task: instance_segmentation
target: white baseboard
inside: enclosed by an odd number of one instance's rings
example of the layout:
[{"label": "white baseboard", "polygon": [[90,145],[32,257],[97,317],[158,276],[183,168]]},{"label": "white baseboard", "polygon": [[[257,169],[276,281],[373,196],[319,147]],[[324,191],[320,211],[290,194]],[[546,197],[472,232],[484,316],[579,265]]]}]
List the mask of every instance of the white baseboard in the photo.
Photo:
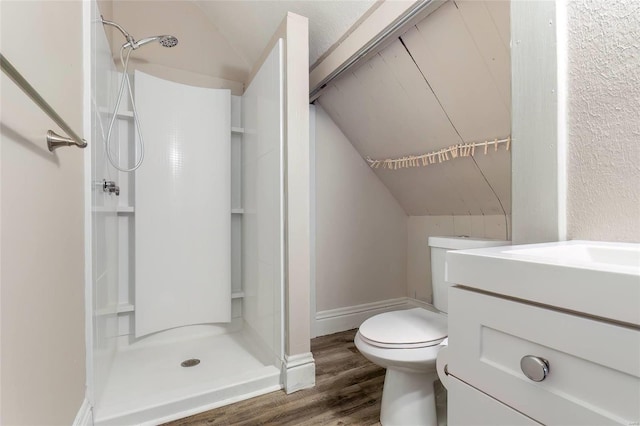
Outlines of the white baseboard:
[{"label": "white baseboard", "polygon": [[285,355],[282,371],[284,388],[287,394],[311,387],[315,386],[315,361],[311,352],[289,356]]},{"label": "white baseboard", "polygon": [[316,312],[316,322],[315,326],[316,336],[311,337],[321,336],[357,328],[367,319],[375,315],[386,312],[414,307],[422,305],[415,305],[410,301],[414,300],[407,297],[391,299],[382,301]]},{"label": "white baseboard", "polygon": [[87,398],[85,397],[77,414],[72,425],[75,426],[93,426],[92,408]]}]

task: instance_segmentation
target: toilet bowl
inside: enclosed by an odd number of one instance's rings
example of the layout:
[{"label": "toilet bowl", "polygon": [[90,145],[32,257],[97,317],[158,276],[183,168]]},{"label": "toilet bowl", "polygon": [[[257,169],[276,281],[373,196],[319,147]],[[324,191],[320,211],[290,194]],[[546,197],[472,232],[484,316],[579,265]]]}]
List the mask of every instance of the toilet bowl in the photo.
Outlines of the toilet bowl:
[{"label": "toilet bowl", "polygon": [[361,326],[354,339],[357,349],[370,361],[387,369],[386,373],[381,406],[380,421],[383,426],[437,425],[435,405],[434,382],[437,378],[436,369],[436,359],[438,351],[446,343],[447,329],[446,316],[419,307],[409,310],[389,312],[377,315],[365,321]]},{"label": "toilet bowl", "polygon": [[448,291],[449,284],[445,280],[446,251],[509,245],[509,241],[485,239],[473,239],[465,237],[429,237],[429,244],[431,251],[432,284],[434,307],[441,312],[434,312],[424,308],[419,308],[383,313],[372,317],[363,322],[356,335],[354,341],[357,348],[370,361],[387,369],[384,385],[381,405],[380,422],[383,426],[432,426],[437,425],[434,384],[438,377],[436,370],[436,361],[439,351],[447,346],[447,325]]}]

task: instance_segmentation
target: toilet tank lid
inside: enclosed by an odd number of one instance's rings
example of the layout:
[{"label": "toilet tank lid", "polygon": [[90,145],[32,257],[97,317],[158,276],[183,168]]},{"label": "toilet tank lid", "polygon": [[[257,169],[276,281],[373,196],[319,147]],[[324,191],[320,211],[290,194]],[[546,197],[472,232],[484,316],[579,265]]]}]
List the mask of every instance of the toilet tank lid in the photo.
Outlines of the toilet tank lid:
[{"label": "toilet tank lid", "polygon": [[511,241],[484,238],[480,238],[461,236],[454,237],[450,236],[432,236],[428,238],[428,245],[431,247],[457,250],[492,247],[499,246],[511,245]]}]

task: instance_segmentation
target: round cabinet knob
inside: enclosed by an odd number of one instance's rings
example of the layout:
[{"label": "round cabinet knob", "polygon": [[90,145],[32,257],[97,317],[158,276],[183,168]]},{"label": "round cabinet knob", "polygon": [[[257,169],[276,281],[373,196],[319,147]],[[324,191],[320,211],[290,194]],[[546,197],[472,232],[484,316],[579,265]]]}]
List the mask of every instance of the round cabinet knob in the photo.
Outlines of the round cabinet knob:
[{"label": "round cabinet knob", "polygon": [[549,373],[549,362],[545,359],[532,355],[528,355],[521,358],[520,365],[523,372],[528,378],[534,381],[539,382],[543,381]]}]

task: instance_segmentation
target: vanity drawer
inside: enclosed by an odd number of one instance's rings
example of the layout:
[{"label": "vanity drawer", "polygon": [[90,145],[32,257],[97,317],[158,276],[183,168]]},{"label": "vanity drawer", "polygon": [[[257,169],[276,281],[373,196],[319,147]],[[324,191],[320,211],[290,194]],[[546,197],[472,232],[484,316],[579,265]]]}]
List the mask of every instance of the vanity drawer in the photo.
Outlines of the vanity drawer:
[{"label": "vanity drawer", "polygon": [[539,426],[539,423],[505,405],[489,396],[453,377],[449,376],[449,380],[447,386],[448,395],[447,410],[447,415],[448,425],[455,426],[464,426],[468,425],[479,426]]},{"label": "vanity drawer", "polygon": [[[451,287],[449,294],[449,373],[543,424],[579,425],[632,424],[640,421],[640,330],[472,291],[458,287]],[[525,376],[520,365],[521,359],[528,354],[547,360],[549,364],[549,373],[543,381],[535,382]]]}]

